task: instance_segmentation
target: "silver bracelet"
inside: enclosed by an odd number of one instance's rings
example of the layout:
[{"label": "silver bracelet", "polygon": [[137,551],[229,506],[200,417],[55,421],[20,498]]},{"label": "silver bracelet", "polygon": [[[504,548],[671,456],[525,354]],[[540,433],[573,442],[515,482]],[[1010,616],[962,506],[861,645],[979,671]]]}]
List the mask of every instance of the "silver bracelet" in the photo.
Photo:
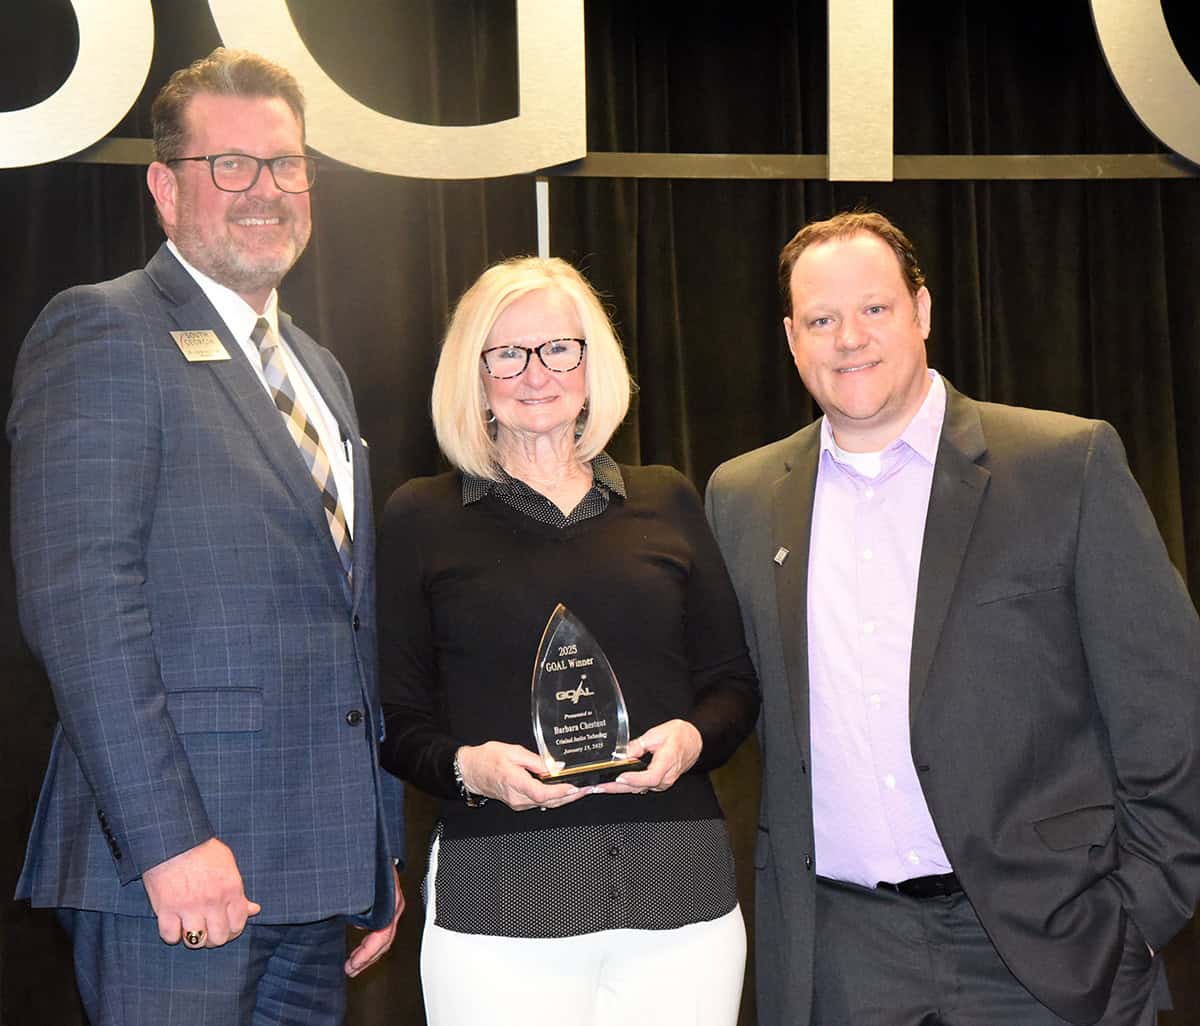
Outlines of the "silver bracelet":
[{"label": "silver bracelet", "polygon": [[458,751],[456,751],[453,760],[453,774],[461,796],[468,807],[480,807],[487,803],[488,797],[473,793],[466,787],[461,768]]}]

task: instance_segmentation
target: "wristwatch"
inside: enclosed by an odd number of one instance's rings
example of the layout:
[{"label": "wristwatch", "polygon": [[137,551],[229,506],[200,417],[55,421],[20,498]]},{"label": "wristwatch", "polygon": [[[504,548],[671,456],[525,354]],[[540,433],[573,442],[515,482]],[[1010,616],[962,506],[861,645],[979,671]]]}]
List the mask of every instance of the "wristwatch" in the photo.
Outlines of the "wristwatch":
[{"label": "wristwatch", "polygon": [[480,807],[487,803],[488,797],[469,791],[466,785],[462,773],[458,751],[456,751],[453,760],[453,774],[461,796],[468,807]]}]

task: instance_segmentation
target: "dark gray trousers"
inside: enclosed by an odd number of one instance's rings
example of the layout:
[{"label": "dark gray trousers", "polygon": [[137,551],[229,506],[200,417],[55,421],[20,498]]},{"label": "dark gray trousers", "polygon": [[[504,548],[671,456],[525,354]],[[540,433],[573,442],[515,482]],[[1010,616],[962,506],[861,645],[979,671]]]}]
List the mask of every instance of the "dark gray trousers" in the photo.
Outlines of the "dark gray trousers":
[{"label": "dark gray trousers", "polygon": [[[1072,1026],[1036,1000],[1011,973],[989,940],[965,894],[919,900],[887,891],[818,879],[813,1026]],[[1098,1026],[1154,1026],[1158,1010],[1171,1007],[1160,957],[1152,958],[1135,928],[1129,931],[1109,1005]]]}]

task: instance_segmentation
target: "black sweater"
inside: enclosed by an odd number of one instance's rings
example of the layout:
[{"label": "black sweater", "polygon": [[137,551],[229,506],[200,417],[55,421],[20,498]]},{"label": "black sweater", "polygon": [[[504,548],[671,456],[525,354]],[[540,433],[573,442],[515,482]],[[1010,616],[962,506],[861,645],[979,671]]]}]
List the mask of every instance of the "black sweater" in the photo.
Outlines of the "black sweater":
[{"label": "black sweater", "polygon": [[[388,733],[380,755],[386,769],[441,798],[445,838],[507,834],[556,826],[708,819],[721,814],[705,772],[723,763],[752,728],[759,706],[758,684],[746,650],[736,597],[693,487],[673,468],[621,466],[628,497],[614,496],[602,514],[563,528],[540,523],[492,494],[465,505],[460,473],[410,481],[391,496],[381,522],[378,564],[382,689]],[[536,817],[517,814],[498,801],[473,810],[461,801],[451,768],[456,748],[498,739],[536,750],[530,719],[530,689],[535,655],[547,620],[557,603],[563,602],[595,636],[612,664],[628,705],[631,737],[676,716],[693,722],[704,740],[699,762],[668,791],[643,795],[592,796]]]}]

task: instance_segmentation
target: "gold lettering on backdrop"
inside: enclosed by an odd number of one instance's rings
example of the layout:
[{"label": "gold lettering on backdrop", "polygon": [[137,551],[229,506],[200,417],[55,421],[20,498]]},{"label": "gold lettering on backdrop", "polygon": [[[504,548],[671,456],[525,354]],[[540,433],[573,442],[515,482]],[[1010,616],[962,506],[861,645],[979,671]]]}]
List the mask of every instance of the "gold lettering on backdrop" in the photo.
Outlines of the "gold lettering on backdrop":
[{"label": "gold lettering on backdrop", "polygon": [[[0,167],[21,167],[49,162],[72,155],[104,137],[124,116],[139,96],[149,71],[154,45],[154,27],[151,0],[71,0],[78,27],[79,49],[74,66],[65,81],[51,96],[32,106],[13,111],[0,112]],[[0,19],[18,16],[12,3]]]},{"label": "gold lettering on backdrop", "polygon": [[1200,86],[1183,62],[1170,35],[1160,0],[1091,0],[1091,8],[1098,39],[1111,73],[1127,102],[1148,130],[1167,146],[1195,163],[1200,163]]},{"label": "gold lettering on backdrop", "polygon": [[828,179],[832,181],[890,181],[893,177],[894,76],[893,71],[893,0],[828,0]]},{"label": "gold lettering on backdrop", "polygon": [[430,126],[387,116],[351,97],[317,64],[296,29],[285,0],[208,0],[222,39],[230,46],[255,50],[287,66],[300,82],[306,95],[308,141],[315,149],[345,163],[376,172],[428,179],[476,179],[530,172],[585,156],[587,147],[583,0],[516,0],[520,116],[500,122],[468,126]]},{"label": "gold lettering on backdrop", "polygon": [[[585,61],[583,0],[517,0],[520,115],[499,123],[470,126],[430,126],[388,117],[352,98],[320,68],[297,33],[285,0],[208,0],[224,44],[259,51],[289,66],[304,86],[309,102],[309,138],[314,147],[347,164],[387,174],[436,179],[483,178],[531,172],[586,156]],[[32,107],[0,113],[0,167],[29,166],[69,157],[104,138],[132,106],[144,86],[155,44],[151,0],[71,0],[79,28],[80,50],[69,77],[53,95]],[[829,180],[892,180],[894,156],[893,0],[828,0],[829,111],[828,174]],[[1200,163],[1200,85],[1186,68],[1169,33],[1160,0],[1090,0],[1099,44],[1117,85],[1141,122],[1165,145],[1195,163]],[[126,156],[101,158],[104,162],[135,163],[125,152],[148,146],[142,140],[109,140]],[[548,249],[548,217],[540,219],[539,249]],[[538,183],[539,209],[548,207],[546,182]]]}]

